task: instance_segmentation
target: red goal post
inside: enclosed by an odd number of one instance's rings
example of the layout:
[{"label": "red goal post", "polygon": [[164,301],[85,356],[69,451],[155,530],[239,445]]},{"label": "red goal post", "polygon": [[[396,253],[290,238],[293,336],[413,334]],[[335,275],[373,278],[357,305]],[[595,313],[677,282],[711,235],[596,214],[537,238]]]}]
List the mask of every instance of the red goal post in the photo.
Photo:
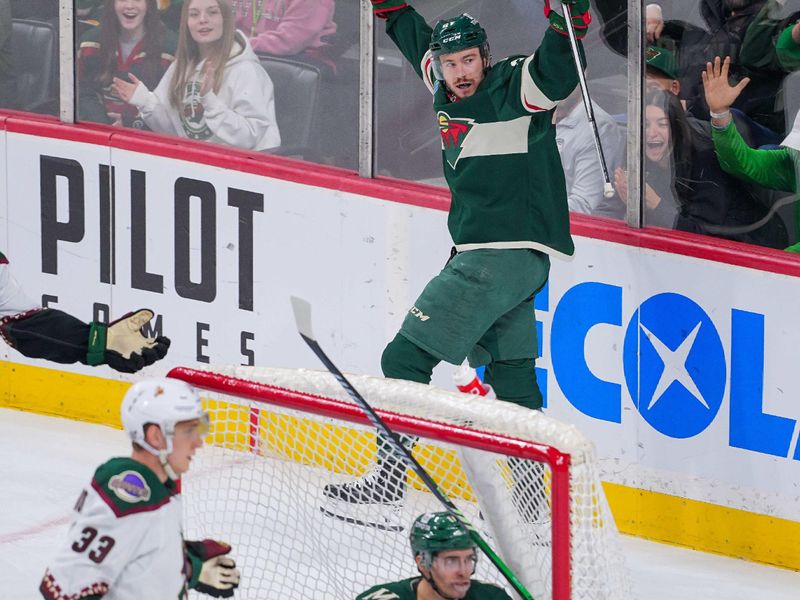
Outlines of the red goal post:
[{"label": "red goal post", "polygon": [[[598,480],[575,481],[571,453],[550,443],[560,435],[572,449],[580,448],[580,464],[585,467],[591,447],[574,428],[510,404],[409,383],[353,375],[351,380],[392,431],[420,439],[418,446],[457,450],[457,459],[441,457],[426,467],[451,498],[460,497],[459,507],[473,506],[464,513],[485,534],[489,542],[536,597],[569,600],[573,598],[625,598],[627,583],[615,537],[616,532]],[[240,465],[247,455],[316,466],[323,464],[327,450],[308,449],[328,442],[352,452],[355,445],[345,441],[342,427],[356,426],[359,432],[375,432],[365,413],[351,401],[327,372],[233,367],[202,369],[177,367],[167,375],[198,387],[212,418],[211,453],[228,453],[230,464]],[[509,458],[520,459],[516,464],[543,465],[533,478],[546,494],[545,534],[539,531],[520,538],[515,531],[528,526],[518,504],[509,499],[524,475],[508,470]],[[198,515],[191,506],[204,503],[222,487],[207,479],[202,458],[184,480],[184,493],[188,520],[199,520],[198,530],[232,542],[235,548],[243,549],[213,514]],[[285,489],[269,491],[283,511],[286,505],[312,504],[326,480],[324,471],[316,479],[272,480],[272,485]],[[521,416],[541,423],[542,432],[564,431],[559,434],[546,433],[540,441],[502,424],[519,421]],[[349,525],[336,533],[341,548],[359,547],[365,526]],[[405,563],[407,575],[415,574],[408,549],[403,554],[386,550],[387,578],[397,562]],[[407,500],[405,520],[409,524],[414,511],[439,510],[426,499],[415,509],[415,501]],[[479,575],[500,585],[505,582],[486,560]],[[547,566],[531,569],[517,555],[534,556]],[[482,468],[493,461],[502,465],[494,478],[484,476],[495,468]],[[376,572],[362,589],[387,581]],[[275,449],[275,440],[282,437],[293,450]],[[300,434],[306,428],[333,425],[333,429]],[[219,473],[224,460],[205,467],[208,472]],[[374,448],[356,450],[374,461]],[[283,512],[282,526],[296,518],[290,512]],[[591,543],[575,544],[575,527],[580,541],[591,538]],[[417,488],[414,498],[433,495]],[[575,559],[583,563],[603,562],[604,567],[574,563]],[[343,599],[353,592],[342,583]],[[465,487],[460,469],[470,473]],[[268,544],[269,533],[255,545]],[[299,500],[282,500],[284,492]],[[262,596],[255,590],[243,598]],[[489,415],[490,427],[479,415]],[[481,505],[484,494],[493,498]],[[196,484],[192,473],[200,468]],[[599,522],[602,535],[594,535]],[[443,480],[455,480],[449,488]]]}]

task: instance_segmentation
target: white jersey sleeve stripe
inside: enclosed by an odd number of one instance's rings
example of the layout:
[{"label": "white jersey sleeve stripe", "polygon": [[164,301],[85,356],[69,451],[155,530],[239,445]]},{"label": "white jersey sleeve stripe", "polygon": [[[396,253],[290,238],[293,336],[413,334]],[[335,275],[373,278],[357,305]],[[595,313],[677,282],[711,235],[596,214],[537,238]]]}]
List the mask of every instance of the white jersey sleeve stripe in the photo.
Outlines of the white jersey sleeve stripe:
[{"label": "white jersey sleeve stripe", "polygon": [[534,53],[524,61],[522,67],[521,84],[520,88],[521,100],[523,106],[527,111],[532,113],[550,110],[556,106],[557,102],[550,99],[545,94],[535,83],[530,73],[529,66],[534,57]]},{"label": "white jersey sleeve stripe", "polygon": [[433,94],[435,81],[433,77],[433,69],[432,65],[433,59],[431,52],[427,51],[423,57],[421,64],[422,78],[429,91]]}]

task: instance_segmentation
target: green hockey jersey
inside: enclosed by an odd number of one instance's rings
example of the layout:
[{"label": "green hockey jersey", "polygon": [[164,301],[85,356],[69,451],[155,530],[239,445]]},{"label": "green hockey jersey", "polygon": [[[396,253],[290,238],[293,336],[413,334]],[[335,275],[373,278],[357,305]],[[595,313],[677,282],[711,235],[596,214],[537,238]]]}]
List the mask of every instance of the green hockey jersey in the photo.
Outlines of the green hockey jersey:
[{"label": "green hockey jersey", "polygon": [[[417,586],[422,577],[415,577],[399,581],[375,586],[357,596],[355,600],[417,600]],[[481,582],[473,579],[472,584],[463,600],[510,600],[510,596],[501,588],[495,585]]]},{"label": "green hockey jersey", "polygon": [[577,85],[577,73],[567,37],[548,29],[537,51],[531,56],[513,56],[500,61],[489,69],[474,95],[458,101],[451,101],[443,83],[434,79],[431,54],[428,50],[432,29],[412,7],[392,12],[387,21],[387,33],[426,84],[433,95],[433,105],[441,135],[444,174],[451,191],[451,204],[447,226],[459,251],[481,248],[530,248],[561,256],[572,255],[574,248],[570,233],[565,181],[555,137],[553,111],[559,101],[568,96]]}]

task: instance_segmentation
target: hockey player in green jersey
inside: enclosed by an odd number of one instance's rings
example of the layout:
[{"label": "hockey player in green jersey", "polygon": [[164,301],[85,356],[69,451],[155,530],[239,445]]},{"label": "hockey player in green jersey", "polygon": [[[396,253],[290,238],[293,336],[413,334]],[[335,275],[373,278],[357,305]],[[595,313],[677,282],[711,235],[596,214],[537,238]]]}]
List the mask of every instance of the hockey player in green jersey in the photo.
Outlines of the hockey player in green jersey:
[{"label": "hockey player in green jersey", "polygon": [[[543,7],[550,24],[537,51],[529,56],[512,56],[492,65],[486,33],[477,21],[466,14],[438,22],[433,29],[404,0],[371,0],[376,16],[386,20],[386,31],[433,95],[433,108],[440,129],[444,173],[452,195],[447,225],[455,246],[445,269],[429,282],[381,357],[384,376],[429,384],[433,368],[442,360],[459,366],[467,356],[472,366],[486,365],[485,378],[500,399],[537,410],[544,402],[535,377],[537,342],[534,297],[547,281],[551,256],[572,256],[574,249],[570,234],[565,180],[556,143],[553,114],[558,102],[568,97],[579,82],[563,16],[551,9],[548,0]],[[351,505],[401,502],[405,493],[405,466],[380,443],[377,468],[359,481],[325,486],[324,495],[328,501]],[[567,0],[578,38],[585,36],[589,23],[588,0]]]},{"label": "hockey player in green jersey", "polygon": [[137,382],[126,393],[121,409],[122,424],[133,445],[131,457],[112,458],[97,469],[90,485],[79,496],[65,543],[59,548],[40,585],[41,595],[48,600],[181,600],[188,597],[187,587],[215,597],[232,597],[239,581],[239,574],[233,559],[227,556],[231,546],[214,540],[183,541],[181,500],[177,479],[188,470],[194,454],[202,445],[209,421],[196,392],[186,383],[173,379],[152,379]]},{"label": "hockey player in green jersey", "polygon": [[453,516],[446,512],[422,513],[412,524],[410,535],[411,550],[421,576],[375,586],[357,596],[356,600],[473,600],[510,600],[510,596],[500,587],[472,579],[478,558],[475,542]]}]

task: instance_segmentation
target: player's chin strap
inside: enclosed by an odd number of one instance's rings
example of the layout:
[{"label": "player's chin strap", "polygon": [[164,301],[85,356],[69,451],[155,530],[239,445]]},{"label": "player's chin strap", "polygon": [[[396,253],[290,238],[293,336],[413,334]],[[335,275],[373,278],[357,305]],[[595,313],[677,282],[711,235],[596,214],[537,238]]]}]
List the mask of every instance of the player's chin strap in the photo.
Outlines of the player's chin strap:
[{"label": "player's chin strap", "polygon": [[166,450],[162,450],[158,452],[157,456],[161,464],[169,479],[176,481],[180,478],[178,476],[176,473],[170,464],[169,465],[168,456],[169,452]]},{"label": "player's chin strap", "polygon": [[151,445],[143,439],[135,441],[147,451],[158,459],[160,464],[169,478],[174,481],[178,481],[179,477],[170,464],[168,458],[173,449],[172,436],[174,435],[174,431],[163,431],[163,428],[162,431],[166,439],[166,443],[167,447],[164,449],[158,449]]},{"label": "player's chin strap", "polygon": [[439,589],[434,580],[432,576],[428,577],[427,578],[423,572],[422,576],[429,584],[436,593],[444,600],[459,600],[453,597],[447,596]]},{"label": "player's chin strap", "polygon": [[447,596],[439,589],[434,580],[431,572],[433,555],[431,553],[428,560],[423,561],[423,563],[427,563],[427,570],[431,573],[428,577],[418,566],[418,570],[422,577],[431,587],[443,600],[459,600],[453,597]]}]

